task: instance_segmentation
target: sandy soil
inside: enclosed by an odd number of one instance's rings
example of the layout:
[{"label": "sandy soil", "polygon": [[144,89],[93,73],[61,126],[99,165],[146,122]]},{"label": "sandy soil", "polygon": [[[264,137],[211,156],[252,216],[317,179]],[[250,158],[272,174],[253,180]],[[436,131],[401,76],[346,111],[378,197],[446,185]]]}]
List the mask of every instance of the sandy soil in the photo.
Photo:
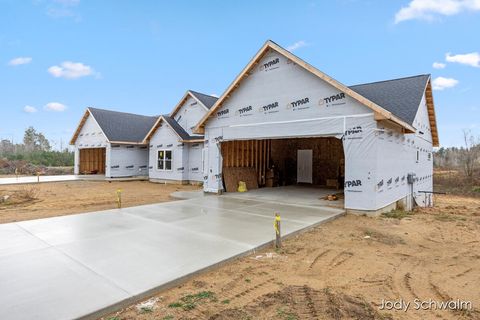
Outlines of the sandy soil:
[{"label": "sandy soil", "polygon": [[191,186],[158,184],[145,181],[110,182],[98,181],[73,181],[71,182],[61,182],[19,185],[0,186],[0,197],[9,196],[8,202],[0,203],[0,223],[4,223],[42,218],[100,210],[116,208],[116,191],[122,188],[122,206],[126,207],[167,201],[171,200],[169,194],[178,190],[196,190],[200,187]]},{"label": "sandy soil", "polygon": [[[440,196],[435,209],[420,210],[401,219],[382,217],[375,218],[347,215],[286,241],[281,251],[265,250],[235,261],[208,273],[195,277],[182,285],[160,293],[142,304],[133,305],[103,319],[277,319],[480,319],[480,199]],[[471,301],[474,310],[415,310],[414,299],[421,301],[444,301],[459,299]],[[403,299],[411,304],[408,312],[379,310],[383,299],[394,300]]]}]

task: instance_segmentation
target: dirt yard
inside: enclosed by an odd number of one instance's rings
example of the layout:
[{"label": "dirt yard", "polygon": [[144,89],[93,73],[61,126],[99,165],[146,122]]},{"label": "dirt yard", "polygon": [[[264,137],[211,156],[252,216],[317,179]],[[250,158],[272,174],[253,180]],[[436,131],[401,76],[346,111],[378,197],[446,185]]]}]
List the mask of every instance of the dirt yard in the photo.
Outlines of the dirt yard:
[{"label": "dirt yard", "polygon": [[[374,218],[347,215],[296,237],[286,240],[282,251],[266,250],[242,258],[208,273],[196,277],[178,287],[162,292],[151,299],[104,318],[114,320],[139,319],[283,319],[287,320],[302,319],[480,319],[480,199],[451,196],[438,196],[436,209],[420,210],[410,215],[400,212],[391,215]],[[473,311],[465,304],[456,310],[415,310],[417,302],[430,300],[439,302],[459,299],[472,302]],[[380,310],[382,299],[410,301],[408,312]]]},{"label": "dirt yard", "polygon": [[167,201],[171,200],[169,194],[178,190],[196,190],[201,187],[190,186],[157,184],[144,181],[109,182],[101,181],[73,181],[71,182],[61,182],[19,185],[0,185],[0,198],[7,195],[8,199],[4,202],[0,201],[0,223],[4,223],[50,217],[108,209],[117,208],[116,193],[118,189],[122,189],[122,206],[126,207]]}]

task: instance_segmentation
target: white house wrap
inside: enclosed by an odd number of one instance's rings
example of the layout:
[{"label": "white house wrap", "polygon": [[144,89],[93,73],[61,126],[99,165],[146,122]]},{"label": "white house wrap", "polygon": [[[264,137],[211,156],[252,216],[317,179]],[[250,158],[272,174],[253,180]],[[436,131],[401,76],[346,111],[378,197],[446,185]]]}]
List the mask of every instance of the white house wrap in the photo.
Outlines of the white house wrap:
[{"label": "white house wrap", "polygon": [[[436,129],[431,127],[435,120],[429,75],[425,75],[356,86],[348,88],[315,69],[272,42],[267,42],[246,68],[219,99],[197,127],[197,132],[204,132],[206,141],[204,188],[206,192],[222,192],[222,162],[221,143],[228,141],[328,137],[342,139],[345,161],[345,175],[344,179],[345,205],[347,209],[373,211],[386,207],[400,200],[407,201],[414,197],[417,203],[425,204],[426,194],[418,191],[432,191],[432,146],[438,144]],[[413,179],[409,185],[409,173]],[[410,207],[411,201],[404,204]]]}]

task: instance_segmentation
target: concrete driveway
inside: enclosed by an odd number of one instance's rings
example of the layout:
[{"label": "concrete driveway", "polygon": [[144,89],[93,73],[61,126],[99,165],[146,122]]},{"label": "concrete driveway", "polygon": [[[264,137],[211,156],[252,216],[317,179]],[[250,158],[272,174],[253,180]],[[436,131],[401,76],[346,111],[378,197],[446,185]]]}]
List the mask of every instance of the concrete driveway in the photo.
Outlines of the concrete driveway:
[{"label": "concrete driveway", "polygon": [[131,301],[166,286],[174,281],[231,258],[245,253],[274,239],[273,214],[276,210],[281,213],[283,234],[287,235],[343,214],[341,209],[280,204],[264,201],[231,198],[224,196],[208,196],[195,199],[83,214],[13,223],[0,225],[0,319],[68,319],[96,315],[110,307]]}]

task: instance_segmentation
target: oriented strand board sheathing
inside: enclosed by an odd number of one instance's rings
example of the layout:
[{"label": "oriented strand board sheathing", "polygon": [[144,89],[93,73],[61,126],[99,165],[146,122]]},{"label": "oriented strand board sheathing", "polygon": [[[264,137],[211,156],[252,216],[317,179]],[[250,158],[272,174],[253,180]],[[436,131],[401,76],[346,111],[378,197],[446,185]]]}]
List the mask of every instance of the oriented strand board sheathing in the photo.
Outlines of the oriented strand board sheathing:
[{"label": "oriented strand board sheathing", "polygon": [[246,184],[248,190],[254,189],[258,189],[257,174],[254,168],[244,167],[228,167],[223,170],[223,176],[225,183],[225,187],[227,192],[236,192],[237,190],[239,181],[244,181]]}]

